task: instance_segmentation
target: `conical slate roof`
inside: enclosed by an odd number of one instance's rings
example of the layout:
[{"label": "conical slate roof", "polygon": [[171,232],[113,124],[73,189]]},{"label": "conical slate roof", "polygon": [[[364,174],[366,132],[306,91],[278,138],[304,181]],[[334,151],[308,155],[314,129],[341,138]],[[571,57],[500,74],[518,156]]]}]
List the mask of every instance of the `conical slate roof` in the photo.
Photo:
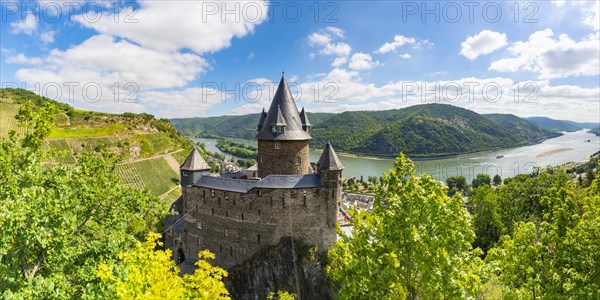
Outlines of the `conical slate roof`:
[{"label": "conical slate roof", "polygon": [[265,111],[264,107],[263,110],[261,114],[259,122],[258,121],[258,125],[259,131],[261,127],[262,129],[262,126],[266,118],[267,114]]},{"label": "conical slate roof", "polygon": [[310,122],[309,121],[306,113],[304,107],[303,107],[300,113],[300,116],[301,122],[303,126],[311,126]]},{"label": "conical slate roof", "polygon": [[[262,140],[274,140],[278,141],[287,140],[310,140],[311,136],[302,128],[302,124],[295,101],[292,96],[284,76],[282,77],[265,119],[257,135],[257,139]],[[279,120],[285,122],[284,133],[279,133],[273,132],[271,125],[272,126],[278,123]]]},{"label": "conical slate roof", "polygon": [[285,121],[284,117],[279,105],[278,105],[276,113],[276,117],[271,119],[273,120],[271,124],[268,125],[275,126],[273,125],[279,126],[283,126],[287,125]]},{"label": "conical slate roof", "polygon": [[317,164],[318,170],[343,170],[344,168],[330,143],[327,143],[323,152]]},{"label": "conical slate roof", "polygon": [[201,155],[195,147],[192,151],[188,156],[184,162],[180,167],[181,170],[194,171],[206,170],[210,170],[210,166],[204,160]]}]

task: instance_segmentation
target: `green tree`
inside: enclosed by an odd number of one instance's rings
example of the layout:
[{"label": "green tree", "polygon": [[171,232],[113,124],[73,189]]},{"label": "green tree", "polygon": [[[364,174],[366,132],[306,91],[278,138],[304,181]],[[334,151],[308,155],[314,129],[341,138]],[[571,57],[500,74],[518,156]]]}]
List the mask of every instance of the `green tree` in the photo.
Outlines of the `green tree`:
[{"label": "green tree", "polygon": [[489,175],[485,174],[477,174],[476,179],[475,177],[472,181],[472,185],[474,189],[476,189],[480,186],[485,185],[490,185],[491,183],[491,179]]},{"label": "green tree", "polygon": [[158,241],[161,235],[154,233],[149,233],[145,242],[137,242],[135,247],[118,255],[119,261],[111,265],[103,263],[98,266],[98,275],[102,280],[106,292],[105,296],[109,298],[132,299],[229,299],[228,293],[222,280],[227,275],[226,271],[218,267],[211,266],[205,259],[215,258],[213,254],[208,251],[199,252],[200,260],[195,264],[198,268],[194,274],[181,276],[178,268],[172,259],[170,250],[154,250],[163,245]]},{"label": "green tree", "polygon": [[560,188],[551,186],[542,200],[542,216],[540,222],[529,221],[516,223],[513,236],[505,235],[498,247],[492,249],[486,259],[491,267],[495,268],[503,285],[505,296],[509,298],[535,299],[540,298],[600,299],[600,264],[600,243],[600,195],[594,185],[600,185],[596,179],[587,191],[582,192],[577,189],[575,183],[571,182]]},{"label": "green tree", "polygon": [[477,190],[475,194],[469,197],[470,211],[473,217],[473,226],[475,230],[476,236],[473,246],[481,248],[486,253],[499,239],[503,231],[503,227],[498,210],[497,195],[494,190],[487,185],[482,185]]},{"label": "green tree", "polygon": [[0,227],[2,231],[0,238],[0,289],[2,298],[28,298],[33,299],[56,298],[99,298],[102,291],[94,288],[100,282],[95,272],[99,261],[110,261],[116,259],[117,253],[127,250],[166,214],[167,208],[161,205],[158,198],[141,191],[124,186],[113,174],[113,165],[99,154],[87,153],[80,156],[75,167],[42,163],[55,154],[42,150],[42,141],[51,132],[53,109],[52,105],[34,106],[28,103],[22,106],[16,117],[24,128],[24,135],[17,135],[13,130],[8,137],[0,139]]},{"label": "green tree", "polygon": [[463,176],[451,176],[446,179],[446,183],[448,187],[449,193],[450,196],[454,195],[457,191],[461,191],[462,192],[466,191],[467,187],[467,185],[466,178]]},{"label": "green tree", "polygon": [[499,186],[502,182],[502,179],[500,175],[498,174],[496,174],[493,178],[493,182],[495,186]]},{"label": "green tree", "polygon": [[416,178],[414,164],[401,153],[395,163],[395,169],[390,171],[390,175],[384,174],[383,185],[377,187],[373,212],[351,210],[352,235],[348,236],[339,230],[340,238],[328,253],[329,261],[328,272],[339,286],[341,299],[356,298],[387,299],[412,298],[461,298],[475,295],[478,291],[481,261],[477,256],[482,252],[478,249],[473,250],[471,244],[475,236],[470,223],[470,217],[465,207],[464,199],[459,195],[450,198],[443,183],[426,174]]}]

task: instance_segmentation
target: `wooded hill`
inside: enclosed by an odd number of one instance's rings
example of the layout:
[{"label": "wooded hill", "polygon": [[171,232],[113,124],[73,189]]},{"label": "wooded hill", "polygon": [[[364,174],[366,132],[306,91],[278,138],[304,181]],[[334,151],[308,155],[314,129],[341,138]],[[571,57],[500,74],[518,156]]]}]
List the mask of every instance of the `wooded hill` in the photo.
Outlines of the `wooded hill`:
[{"label": "wooded hill", "polygon": [[[324,147],[326,142],[331,142],[338,151],[369,155],[394,157],[401,151],[412,157],[427,157],[448,156],[529,144],[560,135],[514,115],[499,114],[481,115],[469,110],[450,105],[440,104],[423,104],[400,109],[377,111],[350,111],[337,114],[327,113],[308,113],[309,120],[313,124],[311,147],[318,149]],[[172,124],[185,135],[210,137],[215,136],[248,139],[254,139],[259,114],[252,115],[178,119],[171,119]]]},{"label": "wooded hill", "polygon": [[600,124],[598,123],[584,122],[577,122],[566,120],[557,120],[545,117],[530,117],[525,119],[543,128],[553,131],[565,131],[569,132],[584,129],[597,128]]},{"label": "wooded hill", "polygon": [[166,193],[176,187],[179,179],[178,168],[191,149],[192,143],[174,128],[168,119],[157,119],[149,114],[135,114],[131,113],[115,114],[78,110],[67,104],[54,101],[23,89],[0,89],[0,136],[6,137],[11,130],[21,131],[14,116],[18,113],[20,106],[29,101],[38,107],[49,102],[57,106],[58,111],[54,116],[54,127],[48,139],[44,140],[44,148],[62,151],[62,155],[46,163],[73,164],[83,152],[96,152],[99,156],[101,152],[107,152],[119,157],[122,162],[116,166],[115,173],[128,185],[142,189],[147,189],[154,195],[174,198],[178,197],[179,190],[173,190],[172,195]]}]

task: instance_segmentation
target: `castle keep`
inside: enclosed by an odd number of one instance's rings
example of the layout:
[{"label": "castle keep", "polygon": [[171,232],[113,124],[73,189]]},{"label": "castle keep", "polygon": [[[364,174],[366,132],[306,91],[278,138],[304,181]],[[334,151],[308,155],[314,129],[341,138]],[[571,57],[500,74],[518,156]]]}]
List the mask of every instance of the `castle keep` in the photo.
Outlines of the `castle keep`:
[{"label": "castle keep", "polygon": [[198,252],[207,249],[216,254],[215,264],[227,269],[243,262],[265,246],[278,244],[282,237],[287,236],[299,238],[322,249],[328,248],[336,239],[336,222],[341,193],[342,173],[343,167],[331,145],[327,144],[318,162],[310,164],[309,159],[310,123],[304,109],[299,113],[284,77],[282,77],[269,109],[261,113],[257,128],[258,151],[256,177],[249,179],[237,179],[210,173],[210,168],[195,148],[180,168],[182,195],[172,206],[180,214],[169,216],[166,221],[165,246],[171,249],[176,260],[184,272],[190,270],[198,259]]}]

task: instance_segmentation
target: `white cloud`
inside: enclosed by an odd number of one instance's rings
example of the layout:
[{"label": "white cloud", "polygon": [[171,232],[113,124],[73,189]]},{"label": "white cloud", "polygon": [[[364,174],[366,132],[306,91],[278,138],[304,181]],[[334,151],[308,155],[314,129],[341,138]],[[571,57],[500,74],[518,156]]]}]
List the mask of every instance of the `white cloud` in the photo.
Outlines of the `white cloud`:
[{"label": "white cloud", "polygon": [[38,21],[35,15],[31,11],[27,11],[25,15],[25,19],[21,20],[22,21],[17,21],[10,23],[11,31],[11,32],[15,34],[22,33],[29,35],[31,35],[37,30],[38,26]]},{"label": "white cloud", "polygon": [[352,55],[351,60],[350,58],[349,68],[355,70],[369,70],[373,68],[374,67],[379,65],[379,61],[373,61],[371,55],[364,53],[360,53],[360,52]]},{"label": "white cloud", "polygon": [[405,59],[409,59],[413,56],[409,55],[411,54],[405,53],[398,56],[401,58]]},{"label": "white cloud", "polygon": [[9,56],[6,60],[7,63],[14,64],[20,64],[37,65],[41,64],[43,61],[41,58],[37,57],[29,57],[22,53],[13,56]]},{"label": "white cloud", "polygon": [[479,56],[483,54],[488,54],[507,45],[507,38],[506,34],[492,31],[488,30],[484,30],[474,36],[468,36],[466,40],[461,43],[461,49],[460,54],[464,56],[470,60],[474,60]]},{"label": "white cloud", "polygon": [[[344,33],[341,29],[334,27],[327,27],[311,34],[307,37],[309,44],[313,47],[320,48],[319,53],[323,55],[332,55],[338,57],[345,57],[349,56],[352,50],[351,46],[344,42],[338,41],[344,38]],[[337,63],[340,63],[339,59]]]},{"label": "white cloud", "polygon": [[[117,82],[122,90],[118,96],[117,102],[127,99],[136,86],[139,94],[153,89],[175,88],[183,87],[203,72],[207,66],[206,61],[200,56],[189,53],[164,53],[144,48],[124,40],[119,41],[107,35],[97,35],[88,39],[81,44],[72,47],[64,51],[58,50],[51,50],[47,57],[43,58],[44,64],[33,67],[20,69],[14,74],[17,79],[31,86],[38,82],[43,86],[47,84],[55,84],[59,86],[65,91],[62,96],[65,100],[69,98],[68,87],[64,84],[73,83],[78,84],[73,95],[75,101],[85,102],[82,89],[87,83],[100,87],[102,92],[101,99],[93,105],[112,104],[107,107],[110,111],[120,110],[124,107],[114,104],[115,98],[114,86]],[[134,84],[128,89],[124,90],[127,83]],[[95,99],[95,94],[89,97]]]},{"label": "white cloud", "polygon": [[600,74],[600,33],[592,34],[578,42],[573,40],[566,34],[561,34],[556,40],[551,29],[536,32],[530,35],[528,41],[520,41],[512,44],[507,50],[514,55],[513,57],[500,59],[493,62],[489,68],[491,70],[503,72],[509,72],[526,71],[538,73],[541,79],[563,78],[571,76],[591,76]]},{"label": "white cloud", "polygon": [[[267,16],[268,6],[265,1],[245,1],[241,2],[221,1],[140,1],[140,8],[132,12],[130,7],[124,8],[115,14],[104,17],[96,22],[90,22],[82,15],[74,16],[74,20],[103,34],[122,37],[135,42],[143,47],[163,52],[170,52],[182,49],[190,49],[199,54],[216,51],[230,46],[231,39],[235,37],[239,38],[253,32],[254,28],[265,20]],[[118,23],[113,18],[119,18]]]},{"label": "white cloud", "polygon": [[40,36],[41,39],[44,44],[48,44],[53,43],[55,39],[54,39],[56,32],[51,30],[50,31],[46,31],[41,33]]},{"label": "white cloud", "polygon": [[340,67],[346,63],[347,63],[348,60],[347,57],[338,57],[334,59],[334,60],[331,64],[331,66],[335,68]]},{"label": "white cloud", "polygon": [[412,44],[416,43],[416,39],[412,37],[407,37],[400,35],[395,35],[394,40],[393,42],[387,42],[382,45],[376,52],[377,53],[385,54],[386,53],[394,51],[398,48],[401,47],[406,44]]},{"label": "white cloud", "polygon": [[596,0],[591,2],[589,7],[584,8],[583,10],[584,18],[583,23],[591,27],[595,30],[600,30],[600,0]]}]

